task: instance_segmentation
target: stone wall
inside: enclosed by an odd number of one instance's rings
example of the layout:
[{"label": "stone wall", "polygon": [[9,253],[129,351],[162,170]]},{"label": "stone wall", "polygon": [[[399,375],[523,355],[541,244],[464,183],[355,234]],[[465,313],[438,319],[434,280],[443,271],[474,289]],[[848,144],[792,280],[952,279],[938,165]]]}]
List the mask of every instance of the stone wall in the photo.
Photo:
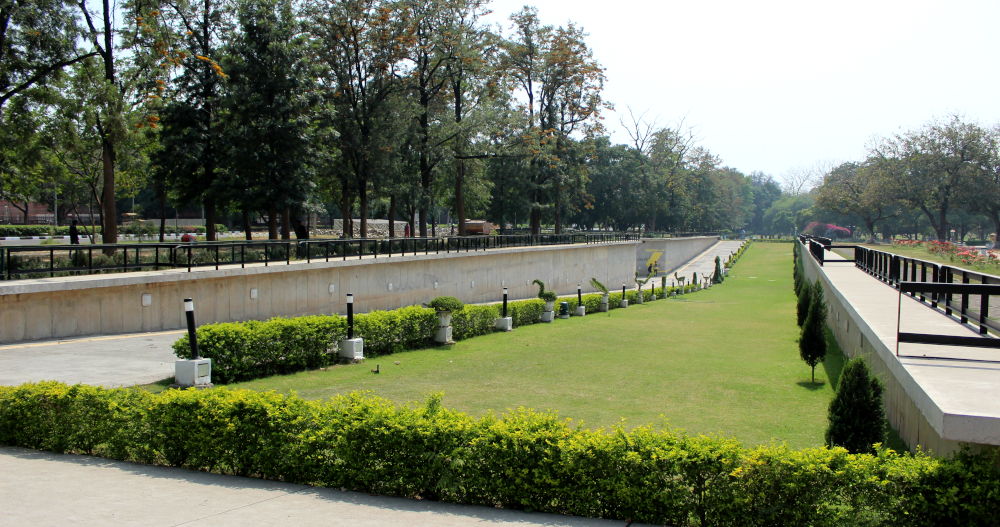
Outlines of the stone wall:
[{"label": "stone wall", "polygon": [[721,239],[717,236],[703,236],[699,237],[677,238],[643,238],[636,251],[636,271],[641,276],[646,276],[649,260],[658,253],[657,266],[660,274],[669,274],[714,245]]},{"label": "stone wall", "polygon": [[181,270],[42,279],[0,283],[0,343],[51,338],[177,329],[184,327],[182,299],[194,298],[198,323],[221,322],[287,316],[345,312],[344,294],[354,293],[357,312],[420,304],[442,295],[454,296],[467,303],[500,301],[502,287],[508,287],[512,299],[534,297],[538,288],[530,283],[537,278],[560,294],[575,294],[578,282],[588,291],[591,276],[609,284],[632,280],[637,242],[620,242],[611,244],[528,247],[475,252],[370,258],[358,260],[249,266],[242,268]]}]

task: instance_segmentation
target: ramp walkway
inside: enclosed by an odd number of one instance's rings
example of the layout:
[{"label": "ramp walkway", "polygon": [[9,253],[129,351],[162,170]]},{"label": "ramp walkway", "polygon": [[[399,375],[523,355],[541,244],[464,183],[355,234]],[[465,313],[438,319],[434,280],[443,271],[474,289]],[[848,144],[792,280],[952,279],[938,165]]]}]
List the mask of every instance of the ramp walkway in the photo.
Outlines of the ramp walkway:
[{"label": "ramp walkway", "polygon": [[[715,257],[719,256],[724,263],[731,253],[735,253],[745,241],[743,240],[721,240],[677,269],[675,273],[680,276],[685,278],[685,283],[690,283],[690,279],[693,273],[697,272],[701,276],[710,276],[714,273],[715,267]],[[677,285],[672,272],[668,279],[669,285]]]},{"label": "ramp walkway", "polygon": [[[827,283],[827,302],[831,309],[828,323],[837,335],[844,352],[850,356],[867,355],[869,366],[879,372],[887,386],[886,403],[890,410],[890,420],[911,447],[921,444],[941,453],[954,450],[960,442],[1000,446],[1000,351],[995,349],[908,343],[897,343],[897,331],[919,331],[923,333],[968,337],[979,336],[978,332],[898,291],[855,266],[853,262],[828,262],[820,268],[805,250],[804,256]],[[915,411],[919,411],[926,423],[922,423]]]},{"label": "ramp walkway", "polygon": [[534,527],[618,527],[627,524],[623,521],[603,520],[390,497],[164,467],[150,466],[77,455],[63,455],[9,447],[0,448],[0,526],[153,526],[278,526],[412,527],[419,526],[452,527],[471,526]]}]

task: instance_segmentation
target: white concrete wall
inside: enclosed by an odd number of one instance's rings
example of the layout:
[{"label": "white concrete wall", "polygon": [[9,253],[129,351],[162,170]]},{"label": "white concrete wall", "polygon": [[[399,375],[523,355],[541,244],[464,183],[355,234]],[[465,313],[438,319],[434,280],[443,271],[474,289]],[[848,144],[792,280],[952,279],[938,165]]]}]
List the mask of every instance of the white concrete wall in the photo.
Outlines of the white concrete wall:
[{"label": "white concrete wall", "polygon": [[912,451],[918,447],[942,456],[948,455],[967,445],[983,448],[996,448],[990,445],[976,445],[947,439],[930,423],[942,421],[941,412],[928,395],[905,370],[888,347],[873,329],[836,288],[809,253],[805,246],[802,251],[805,275],[810,282],[821,280],[828,309],[827,324],[835,336],[839,346],[848,357],[863,357],[869,368],[884,384],[883,400],[888,421]]},{"label": "white concrete wall", "polygon": [[669,274],[714,245],[720,240],[720,236],[703,236],[701,237],[673,238],[643,238],[636,251],[636,271],[641,276],[646,276],[649,259],[657,253],[662,253],[657,260],[657,266],[660,274]]},{"label": "white concrete wall", "polygon": [[[357,312],[420,304],[442,295],[454,296],[467,303],[500,301],[502,287],[508,287],[512,299],[536,297],[537,288],[530,281],[540,279],[559,294],[574,294],[578,282],[589,292],[591,276],[606,283],[630,282],[633,277],[637,241],[597,245],[576,245],[499,249],[486,252],[458,253],[340,261],[284,264],[223,269],[197,269],[189,273],[181,270],[26,280],[0,284],[0,343],[39,339],[177,329],[184,326],[182,299],[194,298],[198,324],[346,311],[343,295],[354,292]],[[142,307],[143,294],[151,295],[151,306]]]}]

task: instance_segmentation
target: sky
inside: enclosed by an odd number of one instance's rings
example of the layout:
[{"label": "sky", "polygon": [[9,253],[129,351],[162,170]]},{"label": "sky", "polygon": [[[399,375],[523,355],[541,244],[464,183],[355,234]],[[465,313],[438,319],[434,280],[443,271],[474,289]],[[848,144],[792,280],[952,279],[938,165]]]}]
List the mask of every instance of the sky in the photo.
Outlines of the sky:
[{"label": "sky", "polygon": [[528,3],[537,7],[543,24],[564,25],[571,21],[589,34],[588,42],[607,75],[604,96],[616,109],[605,114],[605,125],[615,142],[629,142],[618,120],[630,110],[661,126],[690,128],[699,144],[719,156],[724,164],[746,173],[761,171],[783,181],[790,176],[863,159],[872,140],[901,133],[953,115],[988,126],[1000,123],[1000,0],[843,0],[822,2],[810,0],[600,0],[492,0],[489,22],[500,23],[509,35],[509,15]]}]

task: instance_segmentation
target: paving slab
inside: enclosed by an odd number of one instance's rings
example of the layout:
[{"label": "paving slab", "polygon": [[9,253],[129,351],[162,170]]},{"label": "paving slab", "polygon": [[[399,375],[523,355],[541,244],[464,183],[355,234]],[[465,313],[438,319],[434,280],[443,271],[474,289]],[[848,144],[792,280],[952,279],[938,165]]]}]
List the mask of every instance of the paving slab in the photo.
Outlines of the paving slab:
[{"label": "paving slab", "polygon": [[617,527],[627,525],[625,521],[603,520],[379,496],[263,480],[136,464],[78,455],[63,455],[10,447],[0,447],[0,526],[173,526],[249,526],[268,525],[380,527],[409,527],[424,526],[447,527],[474,526],[530,527]]},{"label": "paving slab", "polygon": [[0,346],[0,385],[14,385],[45,380],[56,380],[70,384],[80,383],[110,387],[128,386],[151,383],[174,376],[174,363],[177,359],[170,347],[185,331],[164,331],[123,335],[51,340]]}]

